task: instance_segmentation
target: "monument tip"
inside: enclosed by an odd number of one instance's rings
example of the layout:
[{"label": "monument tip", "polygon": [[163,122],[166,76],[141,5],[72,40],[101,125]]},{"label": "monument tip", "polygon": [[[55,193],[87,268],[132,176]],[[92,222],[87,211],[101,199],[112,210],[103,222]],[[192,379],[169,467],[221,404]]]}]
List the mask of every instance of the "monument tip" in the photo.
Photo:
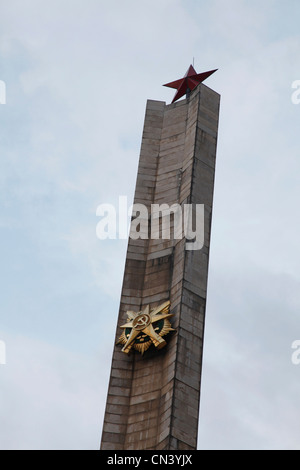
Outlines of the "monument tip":
[{"label": "monument tip", "polygon": [[177,90],[173,99],[172,102],[173,103],[185,95],[189,96],[190,92],[192,91],[201,83],[211,75],[219,69],[216,69],[198,74],[197,73],[192,64],[191,64],[188,69],[184,77],[180,79],[163,85],[164,86],[176,89]]}]

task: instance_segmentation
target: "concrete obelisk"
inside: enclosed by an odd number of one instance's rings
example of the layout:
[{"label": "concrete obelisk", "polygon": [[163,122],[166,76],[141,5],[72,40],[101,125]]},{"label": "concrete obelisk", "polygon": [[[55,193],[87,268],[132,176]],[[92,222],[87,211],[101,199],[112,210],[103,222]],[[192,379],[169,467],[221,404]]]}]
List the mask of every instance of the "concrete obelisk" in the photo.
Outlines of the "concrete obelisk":
[{"label": "concrete obelisk", "polygon": [[[203,74],[195,75],[191,69],[184,79],[173,83],[183,97],[185,79],[187,98],[168,105],[164,102],[148,100],[146,110],[134,202],[146,206],[150,215],[152,204],[204,205],[204,243],[201,249],[187,250],[187,238],[154,239],[150,237],[137,239],[129,238],[119,313],[102,435],[101,450],[194,450],[197,445],[201,375],[211,224],[219,111],[220,95],[195,79]],[[169,322],[175,331],[164,330],[164,322]],[[152,345],[145,351],[140,351],[146,341]],[[123,344],[117,344],[123,332]]]}]

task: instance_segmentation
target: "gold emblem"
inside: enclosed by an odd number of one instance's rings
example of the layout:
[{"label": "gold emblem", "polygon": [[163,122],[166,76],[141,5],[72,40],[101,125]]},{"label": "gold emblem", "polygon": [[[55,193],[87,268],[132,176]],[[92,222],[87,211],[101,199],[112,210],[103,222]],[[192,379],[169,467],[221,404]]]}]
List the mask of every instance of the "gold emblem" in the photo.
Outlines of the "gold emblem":
[{"label": "gold emblem", "polygon": [[127,354],[131,351],[132,347],[142,354],[153,344],[158,349],[162,348],[166,345],[166,341],[162,338],[171,331],[174,331],[169,320],[169,318],[174,315],[169,313],[170,301],[167,301],[157,307],[150,310],[150,306],[148,305],[141,311],[137,312],[131,311],[127,311],[127,323],[121,326],[123,332],[117,344],[124,344],[122,351]]}]

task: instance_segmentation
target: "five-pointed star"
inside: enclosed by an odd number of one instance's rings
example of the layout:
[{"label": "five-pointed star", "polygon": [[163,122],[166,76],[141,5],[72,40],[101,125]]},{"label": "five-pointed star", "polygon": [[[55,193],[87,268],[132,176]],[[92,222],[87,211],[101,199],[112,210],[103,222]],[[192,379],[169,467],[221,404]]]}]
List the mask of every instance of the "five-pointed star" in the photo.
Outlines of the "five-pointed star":
[{"label": "five-pointed star", "polygon": [[219,69],[212,70],[204,73],[197,74],[193,66],[191,64],[190,66],[184,77],[184,78],[162,85],[168,87],[178,89],[173,99],[172,103],[173,103],[180,98],[189,91],[193,90],[202,82],[211,75]]},{"label": "five-pointed star", "polygon": [[154,323],[160,320],[172,317],[174,315],[172,314],[162,312],[170,305],[170,301],[167,301],[156,308],[150,312],[150,308],[148,304],[142,311],[137,313],[132,311],[127,311],[129,322],[120,327],[124,329],[128,328],[132,328],[131,332],[125,345],[122,350],[123,352],[128,353],[131,349],[135,340],[139,334],[143,333],[150,337],[155,346],[160,349],[166,345],[166,341],[160,336],[156,333],[152,325]]}]

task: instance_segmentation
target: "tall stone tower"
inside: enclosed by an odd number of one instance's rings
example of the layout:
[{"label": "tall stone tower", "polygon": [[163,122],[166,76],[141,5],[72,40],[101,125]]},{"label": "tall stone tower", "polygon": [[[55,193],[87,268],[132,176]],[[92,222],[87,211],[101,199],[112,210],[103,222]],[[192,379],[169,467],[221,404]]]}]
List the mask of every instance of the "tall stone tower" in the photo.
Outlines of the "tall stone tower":
[{"label": "tall stone tower", "polygon": [[[148,100],[146,110],[134,202],[146,206],[150,215],[153,204],[183,205],[191,204],[195,216],[196,204],[204,205],[204,242],[201,249],[186,249],[188,241],[185,237],[165,239],[146,237],[138,239],[129,238],[124,276],[103,428],[101,450],[196,450],[199,413],[200,389],[211,225],[220,95],[201,83],[204,74],[197,74],[191,66],[185,78],[169,84],[178,90],[172,104],[168,105],[164,102]],[[186,93],[187,98],[177,102],[173,102]],[[153,344],[144,352],[144,343]]]}]

